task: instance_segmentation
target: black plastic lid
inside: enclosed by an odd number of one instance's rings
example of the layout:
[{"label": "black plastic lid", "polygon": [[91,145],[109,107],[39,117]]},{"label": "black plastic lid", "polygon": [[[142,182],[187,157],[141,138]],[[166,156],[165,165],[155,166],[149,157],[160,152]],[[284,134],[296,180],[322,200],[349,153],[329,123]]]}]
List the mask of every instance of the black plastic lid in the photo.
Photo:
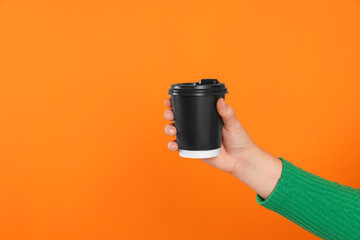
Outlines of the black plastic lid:
[{"label": "black plastic lid", "polygon": [[217,95],[224,94],[228,93],[227,88],[226,88],[224,83],[220,83],[217,79],[202,79],[201,81],[197,82],[172,84],[170,89],[169,90],[168,94],[173,95],[195,96],[213,95]]}]

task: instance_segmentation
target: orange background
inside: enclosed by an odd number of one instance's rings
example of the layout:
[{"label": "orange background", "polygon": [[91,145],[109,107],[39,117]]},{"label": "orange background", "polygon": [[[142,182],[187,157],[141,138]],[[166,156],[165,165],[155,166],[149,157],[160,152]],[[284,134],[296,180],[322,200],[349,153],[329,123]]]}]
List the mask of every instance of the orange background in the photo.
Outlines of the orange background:
[{"label": "orange background", "polygon": [[172,139],[163,132],[166,122],[163,117],[164,104],[171,83],[198,81],[202,78],[217,78],[228,86],[227,102],[234,107],[239,118],[256,143],[276,156],[280,156],[307,170],[339,183],[359,187],[360,127],[360,1],[279,1],[80,1],[3,1],[0,7],[0,239],[272,239],[318,239],[291,222],[257,204],[254,192],[232,176],[215,169],[198,160],[181,158],[175,153],[167,150],[167,142]]}]

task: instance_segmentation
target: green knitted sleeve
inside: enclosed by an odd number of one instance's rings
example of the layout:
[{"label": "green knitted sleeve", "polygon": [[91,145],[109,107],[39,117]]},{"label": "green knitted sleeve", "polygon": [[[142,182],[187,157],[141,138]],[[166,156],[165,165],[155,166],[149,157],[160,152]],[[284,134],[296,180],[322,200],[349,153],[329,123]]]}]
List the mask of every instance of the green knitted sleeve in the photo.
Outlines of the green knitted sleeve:
[{"label": "green knitted sleeve", "polygon": [[257,194],[256,197],[258,203],[266,208],[276,212],[310,232],[319,237],[325,239],[343,239],[360,240],[360,189],[356,189],[327,180],[306,171],[281,158],[283,164],[283,171],[278,183],[271,195],[265,200]]}]

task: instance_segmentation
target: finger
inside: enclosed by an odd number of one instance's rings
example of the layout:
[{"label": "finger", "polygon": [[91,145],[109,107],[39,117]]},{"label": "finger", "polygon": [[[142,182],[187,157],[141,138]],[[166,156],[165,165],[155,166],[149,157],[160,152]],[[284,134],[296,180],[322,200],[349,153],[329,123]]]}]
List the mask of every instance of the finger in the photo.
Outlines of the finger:
[{"label": "finger", "polygon": [[165,100],[165,104],[166,106],[171,108],[172,107],[171,98],[169,98]]},{"label": "finger", "polygon": [[166,125],[164,130],[166,134],[171,136],[175,136],[177,132],[176,128],[173,123]]},{"label": "finger", "polygon": [[166,109],[164,113],[164,118],[168,121],[173,121],[174,119],[174,115],[172,110],[170,109]]},{"label": "finger", "polygon": [[173,141],[168,142],[168,149],[171,151],[177,151],[178,149],[178,145],[176,141],[175,140]]},{"label": "finger", "polygon": [[220,98],[217,102],[217,110],[220,116],[221,116],[224,123],[224,128],[225,128],[229,131],[235,133],[242,131],[242,127],[235,114],[235,113],[234,109],[230,106],[226,104],[225,100],[222,98]]}]

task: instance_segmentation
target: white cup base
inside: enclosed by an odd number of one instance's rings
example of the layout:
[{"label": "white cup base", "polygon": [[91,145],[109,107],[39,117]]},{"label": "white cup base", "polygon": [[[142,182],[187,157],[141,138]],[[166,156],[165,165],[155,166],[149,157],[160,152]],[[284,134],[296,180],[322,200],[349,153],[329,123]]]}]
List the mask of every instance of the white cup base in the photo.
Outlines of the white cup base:
[{"label": "white cup base", "polygon": [[208,150],[185,150],[179,149],[179,154],[181,157],[188,158],[199,158],[197,159],[205,158],[209,158],[218,156],[220,152],[220,148],[216,149]]}]

